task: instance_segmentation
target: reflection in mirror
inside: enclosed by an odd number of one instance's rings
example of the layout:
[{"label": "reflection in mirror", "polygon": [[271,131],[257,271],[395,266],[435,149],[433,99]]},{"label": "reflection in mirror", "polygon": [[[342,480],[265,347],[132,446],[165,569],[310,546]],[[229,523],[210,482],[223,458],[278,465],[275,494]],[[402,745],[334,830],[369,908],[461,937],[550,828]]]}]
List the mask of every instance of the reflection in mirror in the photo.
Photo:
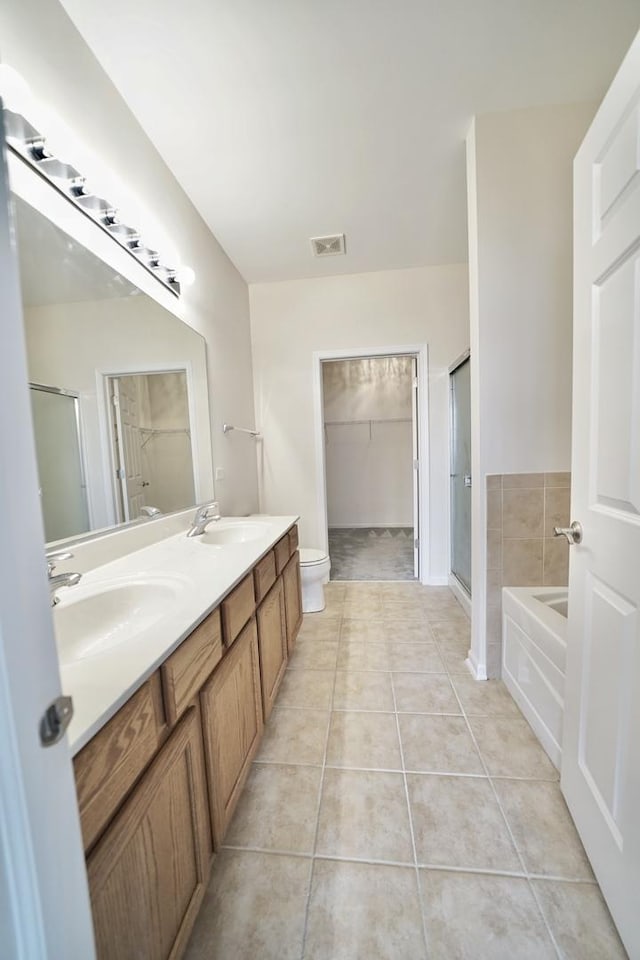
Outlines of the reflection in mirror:
[{"label": "reflection in mirror", "polygon": [[20,198],[14,196],[15,214],[35,440],[45,530],[47,542],[76,537],[123,522],[144,518],[181,509],[213,497],[210,432],[204,339]]}]

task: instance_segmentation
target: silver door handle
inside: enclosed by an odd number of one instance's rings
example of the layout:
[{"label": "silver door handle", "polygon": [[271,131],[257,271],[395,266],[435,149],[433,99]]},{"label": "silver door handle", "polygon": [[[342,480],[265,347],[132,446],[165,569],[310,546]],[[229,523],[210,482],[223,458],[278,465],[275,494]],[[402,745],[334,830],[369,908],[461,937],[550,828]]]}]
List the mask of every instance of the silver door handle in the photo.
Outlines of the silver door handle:
[{"label": "silver door handle", "polygon": [[463,477],[463,482],[465,487],[471,487],[472,485],[472,481],[471,474],[465,474]]},{"label": "silver door handle", "polygon": [[554,527],[554,537],[564,536],[570,545],[579,544],[583,541],[583,529],[579,521],[573,521],[569,527]]}]

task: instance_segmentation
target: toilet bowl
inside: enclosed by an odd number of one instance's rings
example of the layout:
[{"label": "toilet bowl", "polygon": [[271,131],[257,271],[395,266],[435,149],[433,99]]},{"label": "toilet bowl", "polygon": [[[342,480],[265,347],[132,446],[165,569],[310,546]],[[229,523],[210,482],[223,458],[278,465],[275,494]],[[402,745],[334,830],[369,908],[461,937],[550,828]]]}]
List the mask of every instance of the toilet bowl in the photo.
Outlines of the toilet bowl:
[{"label": "toilet bowl", "polygon": [[330,564],[330,557],[322,550],[306,548],[300,548],[301,589],[302,595],[302,613],[320,612],[325,608],[324,585],[329,580]]}]

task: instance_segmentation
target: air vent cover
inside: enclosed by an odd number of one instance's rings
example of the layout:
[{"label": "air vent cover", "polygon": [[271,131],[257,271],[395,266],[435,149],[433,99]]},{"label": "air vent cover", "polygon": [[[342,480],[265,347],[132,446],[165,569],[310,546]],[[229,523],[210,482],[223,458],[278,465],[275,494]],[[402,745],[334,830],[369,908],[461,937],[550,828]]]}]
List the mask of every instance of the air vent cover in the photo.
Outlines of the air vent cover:
[{"label": "air vent cover", "polygon": [[311,238],[312,253],[317,257],[339,255],[346,254],[345,235],[343,234]]}]

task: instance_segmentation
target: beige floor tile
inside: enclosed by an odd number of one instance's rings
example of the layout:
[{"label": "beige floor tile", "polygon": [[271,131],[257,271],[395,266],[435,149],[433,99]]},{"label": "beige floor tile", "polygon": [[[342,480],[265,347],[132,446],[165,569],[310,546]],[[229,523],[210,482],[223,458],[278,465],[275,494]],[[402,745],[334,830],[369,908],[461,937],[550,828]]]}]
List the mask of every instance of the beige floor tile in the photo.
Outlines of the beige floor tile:
[{"label": "beige floor tile", "polygon": [[424,614],[427,620],[436,622],[441,621],[455,621],[468,622],[469,619],[462,607],[454,598],[447,600],[435,600],[427,599],[423,601],[423,606]]},{"label": "beige floor tile", "polygon": [[403,774],[399,773],[326,769],[324,778],[316,850],[316,854],[368,860],[383,860],[413,864],[413,851]]},{"label": "beige floor tile", "polygon": [[418,643],[405,642],[390,646],[390,663],[392,671],[403,672],[446,673],[445,668],[437,649],[436,645],[428,642]]},{"label": "beige floor tile", "polygon": [[383,643],[341,642],[338,651],[337,666],[338,670],[381,670],[388,671],[391,667],[391,648],[389,644]]},{"label": "beige floor tile", "polygon": [[343,619],[340,637],[341,642],[354,642],[381,643],[385,642],[386,635],[385,624],[383,620],[353,620]]},{"label": "beige floor tile", "polygon": [[418,861],[428,865],[522,872],[522,867],[488,779],[472,777],[454,777],[408,774],[407,780]]},{"label": "beige floor tile", "polygon": [[331,722],[326,761],[328,765],[343,767],[353,767],[395,770],[401,769],[401,762],[395,716],[394,714],[367,712],[333,712]]},{"label": "beige floor tile", "polygon": [[621,942],[606,905],[596,884],[570,883],[534,880],[533,885],[550,928],[562,952],[563,960],[627,960],[627,954]]},{"label": "beige floor tile", "polygon": [[416,581],[399,581],[395,582],[384,582],[380,584],[380,596],[383,602],[389,601],[394,602],[417,599],[421,599],[423,595],[423,587]]},{"label": "beige floor tile", "polygon": [[330,581],[324,585],[324,589],[325,597],[340,600],[344,600],[346,585],[344,582],[336,581]]},{"label": "beige floor tile", "polygon": [[464,640],[459,641],[435,642],[442,661],[449,674],[454,675],[458,675],[469,676],[469,668],[466,662],[469,650],[469,642]]},{"label": "beige floor tile", "polygon": [[346,599],[343,607],[342,614],[343,618],[348,619],[373,620],[382,618],[382,604],[379,598],[369,597],[364,597],[359,599]]},{"label": "beige floor tile", "polygon": [[323,610],[313,614],[309,614],[306,616],[312,616],[315,618],[334,619],[338,619],[342,617],[342,614],[344,602],[343,597],[338,596],[334,596],[325,592],[325,606]]},{"label": "beige floor tile", "polygon": [[426,619],[422,602],[416,598],[416,600],[394,601],[384,601],[382,607],[382,616],[384,620],[396,621],[400,620],[419,621]]},{"label": "beige floor tile", "polygon": [[460,773],[479,774],[484,773],[480,759],[463,718],[431,715],[400,714],[398,718],[406,769],[416,772]]},{"label": "beige floor tile", "polygon": [[338,671],[336,674],[333,704],[334,710],[360,710],[393,711],[394,705],[391,683],[391,675],[383,672],[374,672]]},{"label": "beige floor tile", "polygon": [[235,813],[224,840],[225,845],[258,848],[294,853],[313,853],[322,768],[318,767],[258,763],[253,766]]},{"label": "beige floor tile", "polygon": [[421,916],[415,872],[412,868],[317,860],[314,863],[304,960],[423,960],[425,953]]},{"label": "beige floor tile", "polygon": [[475,874],[421,870],[420,876],[430,956],[437,960],[555,960],[556,953],[529,885],[525,879]]},{"label": "beige floor tile", "polygon": [[467,649],[470,644],[471,634],[470,622],[466,620],[457,619],[448,621],[444,620],[437,620],[429,621],[429,625],[437,642],[442,643],[453,641],[457,642],[466,641]]},{"label": "beige floor tile", "polygon": [[385,636],[388,642],[394,643],[415,642],[434,642],[435,638],[426,620],[391,620],[385,622]]},{"label": "beige floor tile", "polygon": [[395,695],[396,708],[398,712],[419,713],[443,713],[460,714],[461,710],[450,681],[446,675],[442,674],[394,673],[392,679]]},{"label": "beige floor tile", "polygon": [[311,861],[305,858],[239,851],[224,850],[216,857],[209,886],[185,955],[185,960],[231,960],[299,960],[302,952],[304,929],[305,906],[309,883]]},{"label": "beige floor tile", "polygon": [[517,845],[528,869],[532,873],[578,879],[592,879],[593,875],[589,862],[557,783],[538,781],[510,780],[496,780],[495,785],[498,796]]},{"label": "beige floor tile", "polygon": [[332,670],[336,667],[338,647],[338,641],[325,641],[319,642],[309,639],[298,639],[290,656],[289,660],[288,669],[293,670]]},{"label": "beige floor tile", "polygon": [[371,582],[367,581],[346,581],[344,588],[344,599],[348,602],[356,602],[368,600],[372,600],[379,601],[381,594],[381,586],[380,582],[376,581]]},{"label": "beige floor tile", "polygon": [[277,697],[277,704],[281,707],[297,707],[309,709],[330,709],[335,675],[334,671],[304,670],[286,671],[282,680]]},{"label": "beige floor tile", "polygon": [[453,592],[448,586],[421,586],[421,596],[424,601],[431,601],[436,603],[441,602],[449,602],[455,600]]},{"label": "beige floor tile", "polygon": [[489,718],[471,717],[469,722],[484,760],[491,775],[509,777],[523,777],[554,780],[558,779],[558,773],[525,720],[516,718]]},{"label": "beige floor tile", "polygon": [[256,759],[266,761],[272,761],[284,763],[301,763],[322,764],[323,760],[329,716],[328,712],[316,710],[302,710],[276,706],[266,724],[262,743]]},{"label": "beige floor tile", "polygon": [[461,675],[453,678],[452,682],[463,706],[464,711],[468,715],[503,717],[521,717],[520,711],[503,682],[499,680],[477,681],[470,675],[465,676]]},{"label": "beige floor tile", "polygon": [[337,618],[325,618],[315,614],[304,614],[303,621],[298,637],[299,640],[330,641],[335,642],[339,640],[341,620]]}]

